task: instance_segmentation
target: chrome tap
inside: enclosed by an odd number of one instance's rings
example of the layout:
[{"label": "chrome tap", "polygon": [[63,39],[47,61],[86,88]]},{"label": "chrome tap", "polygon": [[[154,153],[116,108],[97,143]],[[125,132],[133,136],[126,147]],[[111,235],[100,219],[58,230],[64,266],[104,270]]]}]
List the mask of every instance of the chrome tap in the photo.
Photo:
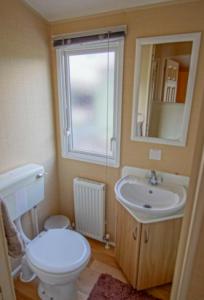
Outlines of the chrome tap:
[{"label": "chrome tap", "polygon": [[151,170],[151,173],[148,180],[148,183],[152,185],[158,185],[159,182],[158,177],[155,170]]}]

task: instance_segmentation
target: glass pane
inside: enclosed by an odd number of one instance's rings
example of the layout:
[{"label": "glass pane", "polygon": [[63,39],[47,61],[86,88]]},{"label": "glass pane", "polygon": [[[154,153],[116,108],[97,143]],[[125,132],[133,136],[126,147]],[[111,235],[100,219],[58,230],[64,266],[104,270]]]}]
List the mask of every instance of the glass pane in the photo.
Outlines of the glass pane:
[{"label": "glass pane", "polygon": [[112,153],[110,145],[110,140],[113,135],[113,121],[114,99],[114,76],[115,56],[115,52],[102,52],[100,53],[73,55],[69,55],[70,75],[70,84],[71,88],[70,92],[71,100],[72,135],[73,151],[90,153],[102,155],[107,154],[112,157]]}]

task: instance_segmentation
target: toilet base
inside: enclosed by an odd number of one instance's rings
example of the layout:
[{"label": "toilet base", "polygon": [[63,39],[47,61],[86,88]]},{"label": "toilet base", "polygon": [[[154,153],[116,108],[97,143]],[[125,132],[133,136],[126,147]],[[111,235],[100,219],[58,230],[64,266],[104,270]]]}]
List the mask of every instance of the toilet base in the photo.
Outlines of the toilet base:
[{"label": "toilet base", "polygon": [[41,280],[38,287],[38,294],[41,300],[76,300],[77,298],[77,294],[75,282],[70,282],[64,285],[51,285],[44,283]]}]

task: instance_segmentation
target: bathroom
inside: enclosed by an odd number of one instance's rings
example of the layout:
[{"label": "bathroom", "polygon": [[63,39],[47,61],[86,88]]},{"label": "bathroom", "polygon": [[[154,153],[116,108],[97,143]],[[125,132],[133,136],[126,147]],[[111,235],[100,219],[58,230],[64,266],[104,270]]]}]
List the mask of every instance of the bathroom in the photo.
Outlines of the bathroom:
[{"label": "bathroom", "polygon": [[[78,177],[106,184],[106,225],[105,232],[110,235],[111,249],[106,251],[103,244],[92,241],[92,250],[100,261],[101,273],[108,273],[109,268],[104,266],[106,261],[112,261],[116,239],[116,212],[117,203],[114,189],[117,181],[121,178],[124,167],[130,167],[142,170],[156,170],[156,174],[167,173],[190,178],[182,229],[171,292],[166,292],[164,297],[157,293],[154,297],[160,299],[185,300],[189,299],[204,300],[203,282],[204,272],[203,250],[204,244],[202,231],[204,227],[202,222],[203,208],[201,199],[202,175],[202,164],[203,122],[202,115],[204,111],[203,101],[204,93],[203,82],[204,72],[203,38],[204,24],[203,18],[204,10],[204,2],[200,0],[144,1],[148,5],[141,5],[143,1],[127,1],[126,7],[123,1],[113,1],[106,7],[104,1],[91,1],[82,9],[83,1],[79,1],[77,7],[66,9],[55,5],[60,1],[52,1],[53,5],[40,6],[40,1],[0,0],[0,35],[1,39],[0,56],[0,158],[0,173],[3,174],[18,167],[33,163],[43,166],[45,171],[45,198],[37,207],[39,226],[42,231],[44,222],[51,215],[63,214],[69,218],[71,223],[75,222],[73,183],[74,178]],[[118,79],[118,86],[121,93],[121,115],[118,122],[121,126],[118,143],[119,149],[116,166],[111,166],[111,162],[107,159],[104,164],[63,157],[61,139],[59,89],[59,73],[57,61],[56,49],[53,45],[53,40],[79,33],[100,32],[105,28],[118,28],[123,31],[123,62],[120,66],[121,75]],[[171,142],[163,143],[156,137],[137,136],[132,128],[136,122],[134,104],[138,98],[136,94],[138,81],[136,75],[139,70],[139,63],[137,47],[145,38],[175,36],[194,33],[201,34],[197,58],[197,66],[191,91],[193,92],[190,113],[187,119],[188,123],[185,142],[182,146]],[[5,252],[5,256],[0,257],[0,265],[4,272],[0,272],[0,282],[3,298],[7,300],[15,299],[12,281],[5,248],[3,252],[3,235],[1,231],[1,253]],[[37,287],[30,284],[19,284],[21,299],[40,299],[32,297]],[[22,221],[25,232],[29,237],[33,236],[30,214],[25,214]],[[93,287],[85,287],[84,297],[88,297]],[[93,278],[96,270],[90,270],[90,281],[95,284]],[[29,291],[30,295],[25,295],[22,291]],[[116,262],[111,262],[111,267],[116,266]],[[150,154],[154,156],[158,159],[150,159]],[[126,277],[117,265],[119,271]]]}]

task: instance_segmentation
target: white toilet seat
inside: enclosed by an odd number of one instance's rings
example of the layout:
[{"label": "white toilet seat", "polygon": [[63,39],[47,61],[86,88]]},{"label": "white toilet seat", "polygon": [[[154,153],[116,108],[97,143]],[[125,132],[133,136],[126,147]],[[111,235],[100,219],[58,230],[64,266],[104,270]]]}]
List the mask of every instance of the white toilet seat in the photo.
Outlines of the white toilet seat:
[{"label": "white toilet seat", "polygon": [[58,274],[69,273],[81,268],[89,260],[91,251],[89,244],[85,238],[77,232],[67,229],[52,229],[39,235],[33,240],[29,244],[26,249],[26,253],[27,259],[30,263],[38,269],[48,273]]}]

